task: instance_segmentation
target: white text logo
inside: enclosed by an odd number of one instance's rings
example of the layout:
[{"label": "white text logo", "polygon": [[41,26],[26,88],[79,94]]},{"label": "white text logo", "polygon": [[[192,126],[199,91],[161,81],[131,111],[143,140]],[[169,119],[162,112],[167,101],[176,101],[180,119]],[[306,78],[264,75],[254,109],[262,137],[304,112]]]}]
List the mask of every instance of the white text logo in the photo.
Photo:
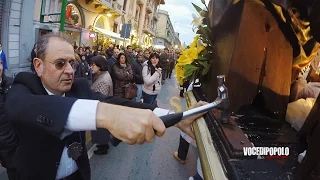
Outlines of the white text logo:
[{"label": "white text logo", "polygon": [[288,156],[289,154],[289,147],[243,147],[243,150],[244,156],[278,156]]}]

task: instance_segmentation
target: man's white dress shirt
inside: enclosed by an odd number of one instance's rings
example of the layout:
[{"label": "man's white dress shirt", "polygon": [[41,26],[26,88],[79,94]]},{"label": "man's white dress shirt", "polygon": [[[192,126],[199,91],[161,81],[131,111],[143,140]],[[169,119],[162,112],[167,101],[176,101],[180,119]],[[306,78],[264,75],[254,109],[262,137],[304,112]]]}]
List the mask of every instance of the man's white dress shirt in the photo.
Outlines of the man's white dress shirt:
[{"label": "man's white dress shirt", "polygon": [[[65,127],[65,131],[62,133],[60,138],[62,139],[76,131],[89,131],[96,130],[96,114],[97,108],[99,101],[95,100],[77,99],[71,108]],[[67,155],[68,148],[64,147],[61,157],[57,172],[56,179],[61,179],[66,177],[72,174],[78,170],[78,167],[75,161]],[[160,116],[167,115],[170,111],[165,109],[159,108],[155,108],[153,111],[155,115]],[[49,95],[55,95],[49,91],[49,90],[45,88]],[[65,93],[61,96],[65,97]]]}]

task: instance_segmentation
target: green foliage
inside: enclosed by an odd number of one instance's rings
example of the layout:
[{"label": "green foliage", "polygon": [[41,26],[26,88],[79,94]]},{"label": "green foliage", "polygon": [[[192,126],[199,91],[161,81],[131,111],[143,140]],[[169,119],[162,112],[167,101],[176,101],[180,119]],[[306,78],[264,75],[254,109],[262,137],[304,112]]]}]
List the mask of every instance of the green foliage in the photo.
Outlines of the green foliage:
[{"label": "green foliage", "polygon": [[205,9],[200,8],[199,6],[193,3],[192,4],[197,12],[198,12],[199,17],[198,18],[200,19],[195,19],[194,23],[195,22],[202,20],[202,21],[201,25],[195,24],[197,28],[195,33],[199,35],[199,39],[197,43],[196,48],[201,48],[205,47],[205,49],[201,51],[198,55],[197,59],[196,60],[195,58],[191,64],[186,64],[182,66],[184,71],[182,79],[184,81],[193,81],[196,79],[206,75],[209,72],[211,64],[212,58],[212,51],[211,53],[212,44],[210,36],[211,36],[212,32],[209,25],[208,8],[205,3],[205,0],[201,0],[202,3],[205,7]]},{"label": "green foliage", "polygon": [[202,10],[202,8],[201,8],[195,4],[193,2],[192,4],[198,13],[199,13],[199,15]]},{"label": "green foliage", "polygon": [[184,68],[185,72],[184,75],[186,80],[194,79],[192,78],[194,77],[196,72],[196,71],[200,68],[196,66],[191,64],[187,64],[187,66],[186,64]]}]

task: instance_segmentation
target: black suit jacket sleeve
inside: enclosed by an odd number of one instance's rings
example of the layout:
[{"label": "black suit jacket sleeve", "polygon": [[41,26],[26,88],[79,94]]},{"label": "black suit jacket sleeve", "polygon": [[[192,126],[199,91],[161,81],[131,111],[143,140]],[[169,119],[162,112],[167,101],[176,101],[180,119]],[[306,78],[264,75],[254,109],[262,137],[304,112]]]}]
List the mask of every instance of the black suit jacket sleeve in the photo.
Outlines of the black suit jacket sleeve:
[{"label": "black suit jacket sleeve", "polygon": [[64,127],[68,118],[68,116],[72,106],[77,99],[75,98],[55,96],[43,95],[36,95],[32,94],[30,90],[26,86],[19,84],[14,84],[8,93],[5,106],[5,110],[7,114],[9,120],[16,124],[20,126],[24,126],[28,127],[37,128],[47,132],[60,138],[61,133],[64,131]]},{"label": "black suit jacket sleeve", "polygon": [[150,109],[154,111],[155,107],[147,104],[137,103],[133,101],[116,97],[107,97],[99,93],[94,93],[89,86],[88,81],[83,79],[76,79],[74,82],[70,91],[66,93],[66,97],[52,96],[47,95],[45,90],[42,85],[40,80],[35,77],[27,73],[20,73],[16,76],[15,81],[7,95],[5,106],[5,110],[9,120],[18,125],[26,127],[36,128],[60,138],[61,133],[63,132],[71,109],[77,99],[91,99],[103,102],[137,108]]}]

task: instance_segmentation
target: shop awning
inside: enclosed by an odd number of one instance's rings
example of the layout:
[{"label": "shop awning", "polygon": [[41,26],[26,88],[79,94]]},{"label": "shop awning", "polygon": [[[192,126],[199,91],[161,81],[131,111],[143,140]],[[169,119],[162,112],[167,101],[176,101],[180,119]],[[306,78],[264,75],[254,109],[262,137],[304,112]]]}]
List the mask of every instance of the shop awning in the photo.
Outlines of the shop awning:
[{"label": "shop awning", "polygon": [[[107,37],[118,40],[123,41],[124,39],[125,38],[121,38],[119,33],[115,33],[101,28],[94,27],[94,31],[95,30],[103,34]],[[125,41],[129,42],[129,39],[125,39]]]}]

